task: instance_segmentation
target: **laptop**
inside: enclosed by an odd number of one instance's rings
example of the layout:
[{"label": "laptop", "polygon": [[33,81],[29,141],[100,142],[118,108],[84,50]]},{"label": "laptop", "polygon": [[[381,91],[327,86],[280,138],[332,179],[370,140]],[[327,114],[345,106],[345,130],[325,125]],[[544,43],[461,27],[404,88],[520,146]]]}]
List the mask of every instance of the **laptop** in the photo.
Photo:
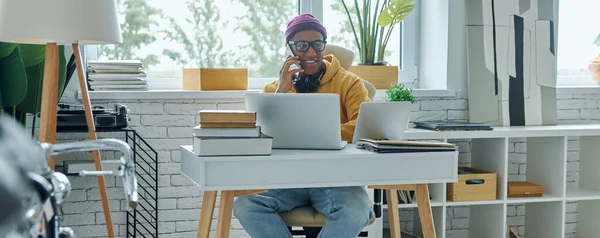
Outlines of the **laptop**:
[{"label": "laptop", "polygon": [[257,126],[261,126],[261,132],[272,137],[273,137],[273,149],[327,149],[338,150],[344,148],[347,142],[342,141],[341,135],[340,114],[340,106],[339,95],[335,94],[313,93],[309,94],[289,93],[247,93],[245,96],[245,109],[251,111],[256,111],[256,122]]},{"label": "laptop", "polygon": [[357,143],[360,138],[371,139],[403,140],[404,135],[408,125],[412,106],[410,103],[396,102],[363,102],[360,107],[352,143]]}]

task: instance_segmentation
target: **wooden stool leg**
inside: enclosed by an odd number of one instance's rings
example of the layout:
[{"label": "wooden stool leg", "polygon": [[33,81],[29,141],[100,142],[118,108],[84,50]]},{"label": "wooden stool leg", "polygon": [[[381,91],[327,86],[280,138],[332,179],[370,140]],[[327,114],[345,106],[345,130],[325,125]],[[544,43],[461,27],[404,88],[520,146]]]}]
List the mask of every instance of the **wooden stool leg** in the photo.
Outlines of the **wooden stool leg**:
[{"label": "wooden stool leg", "polygon": [[203,198],[202,202],[200,218],[198,228],[197,238],[208,238],[209,236],[212,220],[217,195],[217,191],[205,191],[203,194]]},{"label": "wooden stool leg", "polygon": [[393,189],[386,189],[386,193],[388,208],[389,223],[391,238],[400,238],[401,236],[400,221],[399,219],[398,202],[399,204],[397,190]]},{"label": "wooden stool leg", "polygon": [[434,225],[433,220],[432,212],[427,184],[419,184],[415,186],[416,188],[416,197],[418,208],[419,216],[423,233],[423,238],[434,238],[436,237]]},{"label": "wooden stool leg", "polygon": [[219,210],[219,214],[217,222],[217,238],[229,238],[230,224],[232,217],[232,212],[235,195],[236,191],[232,190],[232,191],[221,191],[221,197]]}]

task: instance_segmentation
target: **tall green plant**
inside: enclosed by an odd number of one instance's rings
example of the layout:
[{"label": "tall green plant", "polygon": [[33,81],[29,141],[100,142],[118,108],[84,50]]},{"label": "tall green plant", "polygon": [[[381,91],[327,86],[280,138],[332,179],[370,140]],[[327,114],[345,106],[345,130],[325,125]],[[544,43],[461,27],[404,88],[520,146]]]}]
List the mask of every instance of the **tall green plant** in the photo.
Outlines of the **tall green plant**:
[{"label": "tall green plant", "polygon": [[[45,45],[21,44],[6,43],[0,42],[0,105],[2,110],[6,111],[19,121],[24,124],[26,113],[38,114],[40,110],[43,82],[45,55]],[[64,46],[59,46],[59,85],[58,98],[61,98],[67,75],[67,63],[64,54]]]},{"label": "tall green plant", "polygon": [[362,7],[360,7],[358,0],[354,0],[354,8],[356,12],[357,20],[354,20],[350,11],[344,0],[340,0],[343,5],[352,28],[359,53],[361,64],[384,64],[383,59],[388,42],[395,25],[405,20],[408,15],[413,11],[415,6],[412,0],[383,0],[382,5],[379,0],[372,6],[372,0],[362,0]]}]

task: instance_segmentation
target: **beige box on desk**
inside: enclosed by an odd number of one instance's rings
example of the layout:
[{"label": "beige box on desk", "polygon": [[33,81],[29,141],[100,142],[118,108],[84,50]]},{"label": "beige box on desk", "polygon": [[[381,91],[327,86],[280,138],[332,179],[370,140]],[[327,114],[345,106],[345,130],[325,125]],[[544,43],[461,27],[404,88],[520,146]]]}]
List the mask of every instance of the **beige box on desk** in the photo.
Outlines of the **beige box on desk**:
[{"label": "beige box on desk", "polygon": [[186,90],[248,90],[248,72],[247,68],[183,68],[183,89]]}]

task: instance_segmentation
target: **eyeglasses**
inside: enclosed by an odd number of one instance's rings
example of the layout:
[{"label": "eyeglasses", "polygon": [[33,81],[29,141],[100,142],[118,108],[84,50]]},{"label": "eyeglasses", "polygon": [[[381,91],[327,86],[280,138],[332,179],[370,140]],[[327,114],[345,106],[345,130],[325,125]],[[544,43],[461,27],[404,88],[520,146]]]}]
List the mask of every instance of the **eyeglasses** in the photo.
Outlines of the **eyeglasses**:
[{"label": "eyeglasses", "polygon": [[306,41],[291,41],[287,44],[294,45],[296,50],[300,52],[304,52],[308,50],[311,45],[315,52],[320,52],[324,50],[325,49],[326,41],[320,40],[310,42]]}]

